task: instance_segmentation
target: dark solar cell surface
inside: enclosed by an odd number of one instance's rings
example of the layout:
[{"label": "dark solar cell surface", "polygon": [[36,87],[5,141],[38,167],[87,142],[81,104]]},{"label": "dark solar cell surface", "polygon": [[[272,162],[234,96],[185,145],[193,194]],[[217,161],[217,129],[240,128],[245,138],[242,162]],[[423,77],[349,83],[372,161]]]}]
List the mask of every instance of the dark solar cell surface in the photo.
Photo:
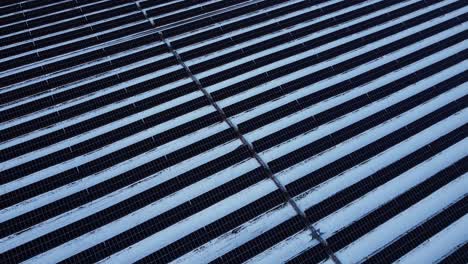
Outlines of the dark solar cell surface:
[{"label": "dark solar cell surface", "polygon": [[5,0],[0,2],[0,261],[4,263],[87,263],[91,262],[192,263],[362,263],[467,263],[468,221],[468,71],[468,0],[196,0]]}]

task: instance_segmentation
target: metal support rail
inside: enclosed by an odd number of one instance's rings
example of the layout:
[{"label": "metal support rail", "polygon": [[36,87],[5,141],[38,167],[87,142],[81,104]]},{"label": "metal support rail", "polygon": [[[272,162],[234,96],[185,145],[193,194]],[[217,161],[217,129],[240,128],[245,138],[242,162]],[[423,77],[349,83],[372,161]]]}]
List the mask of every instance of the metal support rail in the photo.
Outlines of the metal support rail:
[{"label": "metal support rail", "polygon": [[[223,121],[227,123],[235,132],[237,137],[249,150],[251,157],[253,157],[267,173],[269,178],[270,178],[285,197],[287,201],[295,211],[305,222],[313,238],[320,242],[324,247],[330,258],[337,264],[341,264],[341,262],[330,248],[326,240],[320,236],[319,232],[313,227],[313,223],[310,222],[304,212],[299,208],[297,204],[292,198],[283,184],[277,179],[269,166],[259,155],[255,150],[252,145],[239,130],[236,124],[235,124],[228,118],[223,110],[212,97],[210,93],[203,87],[197,77],[193,75],[190,69],[181,58],[177,51],[173,48],[171,44],[164,36],[162,30],[175,25],[171,24],[166,27],[157,28],[157,31],[161,38],[178,62],[185,70],[197,87],[204,95],[208,99],[211,104],[221,116]],[[148,17],[146,12],[141,7],[138,0],[136,2],[137,6],[144,15],[153,26],[156,27],[153,21]],[[188,19],[190,21],[212,15],[211,13]],[[253,1],[250,1],[243,4],[250,4],[253,2],[260,2],[257,0]],[[213,13],[221,13],[220,11],[224,12],[228,9],[223,9]],[[239,7],[237,5],[229,8],[229,10]],[[189,22],[184,20],[178,24]]]}]

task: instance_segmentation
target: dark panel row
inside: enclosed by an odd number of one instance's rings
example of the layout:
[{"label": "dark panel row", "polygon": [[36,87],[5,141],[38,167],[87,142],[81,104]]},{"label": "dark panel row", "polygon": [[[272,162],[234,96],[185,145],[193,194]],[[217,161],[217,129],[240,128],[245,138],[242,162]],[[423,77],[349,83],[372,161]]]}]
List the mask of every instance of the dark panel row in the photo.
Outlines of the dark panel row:
[{"label": "dark panel row", "polygon": [[28,64],[37,63],[50,58],[63,55],[72,52],[85,49],[96,45],[106,43],[106,42],[129,36],[143,31],[152,29],[151,24],[147,21],[117,30],[94,36],[77,41],[53,47],[49,49],[45,49],[38,52],[21,55],[19,54],[32,51],[36,49],[33,43],[26,43],[8,49],[0,50],[0,58],[6,58],[11,56],[20,55],[14,59],[3,61],[5,62],[0,63],[0,68],[4,68],[9,69]]},{"label": "dark panel row", "polygon": [[[467,172],[458,170],[459,164],[456,164],[455,169],[451,167],[440,172],[396,198],[349,226],[345,228],[327,240],[332,250],[337,251],[362,236],[368,233],[372,230],[426,197],[430,195],[457,178]],[[434,142],[430,145],[436,144],[441,148],[437,150],[432,150],[435,152],[440,151],[458,142],[467,136],[467,127],[465,127],[454,131]],[[387,172],[383,172],[375,178],[384,180]],[[418,162],[417,161],[408,161],[402,165],[407,166]],[[426,153],[431,151],[426,148]],[[400,170],[395,168],[393,171]],[[427,154],[420,154],[424,156]]]},{"label": "dark panel row", "polygon": [[[81,16],[75,19],[64,21],[60,23],[36,29],[32,29],[25,32],[0,38],[0,46],[5,46],[24,41],[33,41],[33,38],[41,38],[39,40],[34,40],[34,47],[38,49],[63,42],[68,41],[88,35],[97,33],[127,24],[146,19],[141,12],[101,23],[93,25],[88,25],[91,23],[106,19],[106,14],[111,11],[101,12],[97,21],[96,15],[90,15],[89,20],[87,16]],[[117,13],[113,13],[113,15],[117,14],[121,16],[131,12],[137,12],[138,10],[136,5],[128,5],[124,7],[118,8]],[[42,38],[47,35],[70,29],[72,30],[58,35]],[[63,14],[61,19],[67,19],[69,14]],[[30,29],[32,27],[28,20],[27,23]],[[77,11],[81,9],[73,9]]]},{"label": "dark panel row", "polygon": [[[368,233],[372,230],[444,186],[464,173],[457,169],[458,164],[454,165],[438,173],[382,206],[328,238],[327,241],[331,249],[336,252]],[[399,161],[390,165],[361,181],[353,185],[322,202],[308,209],[306,213],[311,220],[314,221],[321,219],[314,216],[320,213],[325,201],[338,206],[330,212],[336,211],[343,205],[348,203],[360,197],[401,174],[425,160],[456,143],[466,137],[466,126],[455,130],[431,143],[430,146],[437,145],[439,149],[432,149],[427,145]],[[312,248],[293,259],[290,263],[300,263],[300,261],[314,255],[316,249]]]},{"label": "dark panel row", "polygon": [[145,9],[150,8],[152,9],[146,10],[149,14],[156,16],[161,16],[168,13],[172,13],[183,10],[184,9],[189,9],[195,5],[199,5],[207,2],[210,0],[198,0],[194,1],[178,1],[164,5],[153,8],[150,7],[152,7],[165,2],[163,1],[148,1],[142,2],[140,3],[140,7]]},{"label": "dark panel row", "polygon": [[[349,2],[349,1],[333,4],[320,9],[316,9],[295,17],[277,22],[244,32],[232,37],[222,39],[201,47],[197,48],[181,53],[181,57],[183,60],[187,60],[202,56],[228,47],[234,46],[243,42],[254,39],[267,34],[287,28],[292,25],[291,20],[298,20],[295,24],[318,18],[323,15],[327,15],[334,12],[338,8],[344,8],[355,5],[361,2],[365,2],[362,0]],[[209,38],[226,33],[224,29],[225,26],[221,26],[219,34],[213,34],[216,32],[209,32],[207,37],[205,33],[205,38]],[[175,47],[183,47],[188,40],[181,39],[174,42]],[[281,35],[290,38],[294,31]],[[238,29],[235,24],[231,26],[233,30]],[[265,14],[264,20],[268,20],[270,18]],[[318,25],[326,25],[326,23],[319,22]],[[331,22],[334,19],[332,18],[325,21]],[[195,73],[199,71],[195,66]],[[246,47],[247,51],[252,47]],[[314,5],[313,3],[309,3],[309,6]],[[229,26],[227,32],[231,31]],[[256,50],[259,51],[266,48]],[[323,0],[318,3],[324,2]],[[256,21],[259,18],[255,18]],[[321,27],[322,29],[326,27]]]},{"label": "dark panel row", "polygon": [[[242,147],[113,206],[26,243],[3,254],[10,262],[18,262],[39,254],[105,225],[248,158],[250,151]],[[81,206],[236,138],[236,133],[228,129],[84,190],[4,222],[0,230],[1,237],[15,233]],[[267,173],[260,167],[143,223],[69,258],[65,262],[95,262],[134,244],[264,179]],[[222,121],[218,113],[211,113],[75,168],[65,171],[1,196],[0,205],[4,208],[89,176],[200,129]],[[209,104],[206,99],[202,97],[73,146],[10,169],[1,181],[11,181],[56,164],[85,154]],[[232,116],[273,100],[313,83],[343,72],[466,21],[465,15],[389,45],[296,80],[225,108],[227,115]],[[240,124],[241,133],[250,131],[326,99],[364,84],[466,39],[466,31],[453,37],[344,82],[342,87],[334,86]],[[288,191],[296,195],[316,184],[372,157],[450,115],[466,107],[466,96],[384,138],[320,169],[320,175],[307,176],[288,185]],[[168,262],[181,256],[284,202],[285,198],[280,191],[276,191],[176,241],[144,258],[142,262]],[[402,113],[467,81],[464,73],[456,76],[377,114],[366,120],[352,125],[316,142],[314,148],[307,146],[270,163],[274,171],[279,171]],[[190,83],[66,128],[17,145],[0,152],[0,160],[8,160],[86,132],[194,91],[197,87]],[[466,6],[465,0],[456,2],[388,29],[327,51],[319,57],[313,56],[271,71],[213,93],[216,100],[220,100],[266,82],[331,58]],[[289,138],[357,109],[466,59],[466,50],[393,83],[394,87],[385,86],[363,96],[310,118],[309,123],[301,122],[304,127],[287,128],[283,137],[278,133],[262,143],[256,142],[256,149],[266,149]],[[7,129],[0,133],[0,140],[7,140],[68,119],[183,78],[186,74],[182,69],[161,77],[117,91]],[[338,36],[351,35],[441,1],[422,1],[353,26],[202,79],[202,85],[207,86],[333,41]],[[172,58],[145,66],[17,107],[0,114],[7,121],[98,91],[127,80],[177,64]],[[370,6],[346,13],[321,24],[304,28],[193,66],[195,74],[229,62],[371,13],[397,3],[393,1],[381,1]],[[89,67],[12,92],[17,99],[5,99],[9,102],[50,90],[65,84],[81,80],[155,55],[152,49]],[[223,255],[216,261],[245,261],[304,229],[304,220],[296,216]],[[4,85],[16,83],[71,67],[133,48],[133,39],[107,48],[93,50],[66,60],[47,64],[19,72],[1,79]],[[426,148],[390,167],[378,172],[382,179],[377,183],[370,180],[354,186],[360,195],[370,192],[373,188],[466,137],[466,125],[461,128]],[[203,48],[200,54],[225,48],[321,16],[325,12],[334,12],[359,2],[342,1],[336,4],[238,35],[230,42]],[[175,41],[182,47],[306,8],[320,2],[304,1]],[[64,52],[58,48],[0,63],[0,68],[10,69],[56,56],[150,29],[149,23],[145,22],[126,32],[115,32],[79,43],[66,44]],[[168,29],[166,35],[175,35],[284,2],[278,0],[261,2]],[[363,218],[350,229],[334,235],[330,240],[335,252],[351,242],[347,237],[358,238],[383,222],[374,213],[374,218]],[[219,1],[191,10],[184,10],[155,21],[160,24],[166,24],[240,3],[239,1]],[[195,1],[163,2],[156,0],[141,2],[144,8],[169,3],[151,10],[159,15],[202,3]],[[298,257],[295,261],[318,262],[328,257],[327,250],[320,244]],[[341,201],[329,201],[322,213],[326,213],[358,197],[345,191],[335,194]],[[119,5],[125,2],[131,3],[121,9],[94,14],[97,20],[99,14],[120,15],[135,7],[132,0],[101,2],[107,5]],[[139,14],[132,18],[115,19],[95,29],[100,31],[144,18]],[[17,54],[34,49],[39,45],[48,46],[59,40],[50,39],[30,45],[18,46]],[[62,40],[71,39],[92,34],[87,28],[63,36]],[[4,40],[6,44],[29,39],[27,35],[18,34]],[[393,214],[402,209],[392,202],[385,208]],[[73,27],[75,22],[61,24],[55,29]],[[49,0],[35,0],[24,3],[41,2],[45,4],[57,3]],[[64,15],[59,13],[44,17],[52,20]],[[153,38],[141,37],[141,42],[152,43]],[[425,188],[426,193],[434,192],[434,186]],[[83,5],[86,1],[76,0],[73,5]],[[26,6],[5,6],[12,10]],[[453,222],[453,215],[447,215],[448,219]],[[460,174],[460,165],[454,170]],[[310,208],[307,215],[313,218]]]},{"label": "dark panel row", "polygon": [[[155,89],[161,86],[186,77],[183,70],[178,70],[169,74],[134,85],[122,90],[118,90],[107,95],[96,98],[47,115],[3,130],[3,134],[2,141],[7,140],[27,133],[68,119],[129,97],[135,95]],[[42,136],[27,142],[33,146],[28,147],[24,143],[16,145],[16,154],[12,152],[10,148],[4,150],[4,159],[18,155],[27,149],[37,149],[47,143],[51,144],[76,135],[80,132],[85,132],[92,128],[95,128],[116,120],[112,115],[122,116],[127,116],[132,113],[135,113],[166,102],[174,98],[182,96],[196,90],[196,85],[188,83],[175,88],[172,90],[158,94],[136,102],[130,106],[126,106],[113,110],[112,114],[98,116],[87,121],[82,122],[77,125],[70,125],[66,131],[56,133],[64,133],[63,137],[56,138],[51,136]],[[118,79],[109,79],[103,84],[108,85],[110,81],[115,83]],[[94,120],[99,120],[104,123],[98,123]],[[103,85],[100,81],[97,85]]]},{"label": "dark panel row", "polygon": [[[344,207],[354,201],[373,191],[380,186],[382,186],[407,171],[416,166],[463,139],[466,134],[463,130],[467,128],[466,126],[457,129],[421,148],[393,163],[341,191],[309,208],[305,211],[308,218],[311,222],[316,222],[330,214]],[[392,134],[393,138],[386,137],[387,140],[398,140],[398,135]],[[439,147],[434,150],[433,146],[437,145]],[[405,133],[401,129],[398,133]],[[401,140],[405,140],[404,136],[402,136]]]},{"label": "dark panel row", "polygon": [[[62,121],[116,102],[128,97],[136,95],[156,88],[169,83],[186,77],[185,71],[181,70],[176,70],[167,74],[133,85],[122,90],[118,90],[91,100],[68,107],[59,111],[4,129],[0,135],[0,141],[8,140],[18,136],[23,135],[38,129],[49,126],[57,122]],[[50,106],[107,88],[117,84],[123,80],[119,73],[87,84],[79,86],[74,89],[60,92],[45,98],[33,101],[29,103],[2,112],[3,121],[9,120],[15,116],[17,117]],[[140,74],[144,74],[148,71],[143,66],[135,69],[132,77],[131,72],[126,72],[127,78],[137,78]],[[167,64],[172,64],[176,62],[170,58],[165,60]],[[158,62],[152,64],[154,68],[159,67]],[[161,47],[167,48],[165,45]],[[182,88],[181,92],[185,91]]]},{"label": "dark panel row", "polygon": [[[153,19],[155,26],[157,27],[177,22],[181,20],[188,19],[193,17],[198,16],[225,8],[229,8],[231,6],[243,3],[249,0],[224,0],[220,1],[211,3],[197,7],[182,11],[171,14]],[[151,17],[160,15],[157,10],[151,9],[146,11],[147,15]]]},{"label": "dark panel row", "polygon": [[[137,14],[130,16],[128,22],[136,22],[141,21],[141,23],[132,25],[126,23],[125,18],[121,27],[128,26],[111,32],[100,34],[103,31],[96,31],[100,29],[105,29],[105,27],[94,29],[94,26],[90,26],[84,27],[58,35],[38,40],[32,42],[20,43],[14,46],[0,50],[0,59],[8,58],[9,57],[33,52],[40,50],[37,54],[40,59],[51,58],[50,54],[57,56],[58,55],[64,54],[64,51],[69,52],[86,48],[92,45],[89,44],[98,44],[131,34],[137,33],[141,31],[151,29],[151,24],[147,21],[143,20],[144,16],[138,12]],[[64,49],[61,53],[58,48]],[[60,52],[59,54],[55,54],[55,51]],[[126,34],[122,34],[120,31],[124,32]],[[64,44],[58,46],[56,44]]]},{"label": "dark panel row", "polygon": [[[141,8],[147,8],[158,5],[167,4],[171,2],[175,2],[178,0],[143,0],[145,1],[141,1],[140,4]],[[190,2],[188,1],[187,1],[185,2]]]},{"label": "dark panel row", "polygon": [[[343,157],[317,170],[312,172],[289,184],[285,187],[292,196],[296,196],[333,177],[386,150],[399,143],[400,141],[408,138],[428,127],[432,124],[429,120],[435,122],[444,118],[462,109],[466,106],[461,99],[442,108],[411,124],[398,130]],[[466,78],[459,75],[405,100],[400,103],[379,112],[359,122],[353,124],[342,130],[335,133],[335,137],[348,133],[346,129],[351,129],[349,133],[354,133],[354,129],[359,129],[359,125],[372,126],[378,122],[382,122],[402,112],[399,107],[405,107],[406,109],[421,96],[425,100],[436,92],[436,95],[449,90],[456,86],[466,82]],[[407,127],[417,128],[408,132]],[[365,125],[368,121],[371,125]]]},{"label": "dark panel row", "polygon": [[[403,236],[394,241],[376,254],[365,260],[366,263],[378,263],[387,262],[385,263],[393,262],[436,234],[446,228],[454,222],[468,213],[468,196],[465,197],[436,215],[410,231]],[[468,157],[465,158],[458,162],[458,163],[464,172],[468,171],[467,165],[468,163]],[[452,173],[446,171],[446,175],[450,175]]]},{"label": "dark panel row", "polygon": [[465,242],[465,244],[460,246],[460,247],[453,252],[443,258],[440,262],[440,264],[464,264],[468,262],[468,242]]},{"label": "dark panel row", "polygon": [[[69,9],[75,7],[76,3],[73,1],[64,1],[60,3],[55,4],[51,1],[42,7],[35,6],[31,5],[28,5],[28,3],[35,3],[34,2],[25,2],[25,6],[21,6],[22,12],[15,13],[2,17],[2,24],[9,24],[26,20],[56,12],[58,12],[64,9]],[[26,10],[31,9],[32,10]]]},{"label": "dark panel row", "polygon": [[[266,175],[260,167],[254,170],[244,174],[237,178],[205,193],[170,210],[164,213],[146,221],[124,232],[96,245],[69,258],[64,261],[66,263],[87,262],[95,262],[126,248],[137,242],[185,219],[251,186],[266,178]],[[244,158],[247,157],[248,150],[243,148]],[[226,160],[224,165],[232,165],[230,160]],[[205,174],[202,170],[198,170],[202,177]],[[211,166],[208,162],[204,167]],[[226,158],[225,156],[220,158]]]},{"label": "dark panel row", "polygon": [[[316,121],[323,123],[321,120],[315,120],[317,118],[319,119],[330,120],[342,115],[348,112],[343,108],[334,107],[333,109],[321,114],[320,116],[308,118],[296,124],[267,136],[253,143],[255,147],[258,151],[262,151],[300,134],[310,130],[308,127],[314,128]],[[389,49],[380,48],[372,53],[365,53],[361,55],[334,65],[330,69],[333,69],[335,74],[344,72],[366,62],[370,62],[374,59],[399,49],[404,45],[409,45],[418,41],[422,38],[430,37],[426,35],[412,35],[406,38],[397,41],[402,43],[397,46],[390,46]],[[444,40],[439,43],[436,43],[409,55],[407,58],[410,62],[414,60],[420,59],[433,53],[444,49],[460,42],[464,40],[468,33],[465,31]],[[324,80],[327,77],[334,76],[331,74],[323,75],[328,69],[324,69],[305,77],[316,81]],[[466,52],[462,52],[460,55],[466,56]],[[365,100],[370,100],[363,98],[361,102],[365,103]],[[455,19],[449,22],[454,22],[459,21]],[[359,108],[356,104],[354,108],[355,109]],[[387,45],[392,45],[395,43],[391,43]],[[391,65],[390,65],[390,67],[396,67]],[[433,74],[437,72],[438,71],[434,71]],[[309,124],[305,126],[304,124]]]},{"label": "dark panel row", "polygon": [[[248,150],[241,147],[216,159],[191,170],[107,208],[24,244],[6,253],[14,262],[21,261],[43,252],[112,222],[176,192],[184,188],[231,166],[248,158],[249,154]],[[257,169],[222,185],[208,192],[182,204],[115,237],[97,245],[67,260],[69,261],[90,262],[98,261],[103,254],[116,250],[129,243],[135,243],[131,239],[141,239],[165,228],[247,187],[265,178],[263,174]],[[106,246],[104,252],[100,252],[104,242]],[[42,244],[38,241],[48,241]]]},{"label": "dark panel row", "polygon": [[[99,80],[94,83],[90,83],[78,86],[74,88],[51,95],[1,111],[1,117],[0,122],[8,121],[27,114],[59,104],[102,89],[106,87],[104,84],[110,79],[117,79],[121,82],[127,81],[177,64],[175,57],[168,57],[166,58],[157,60],[107,77],[103,80]],[[4,101],[8,100],[15,101],[28,96],[52,90],[77,81],[88,79],[94,76],[98,76],[110,71],[114,71],[133,63],[155,56],[160,55],[167,51],[166,45],[161,45],[119,58],[103,62],[58,76],[47,79],[45,85],[32,84],[3,94]]]},{"label": "dark panel row", "polygon": [[[151,175],[211,149],[222,144],[224,144],[235,139],[235,132],[229,129],[215,134],[190,145],[177,150],[167,155],[161,157],[104,181],[91,187],[63,198],[19,216],[4,222],[0,230],[0,236],[4,237],[17,232],[58,215],[85,204],[108,194],[137,182]],[[107,166],[105,157],[109,163],[112,163],[112,154],[102,158],[92,161],[73,170],[75,174],[71,175],[70,170],[66,171],[54,176],[56,180],[62,180],[60,176],[74,178],[71,180],[78,180],[106,168]],[[153,137],[139,143],[140,147],[144,148],[148,151],[158,146],[157,138]],[[125,149],[120,153],[113,153],[113,155],[131,155],[132,153],[125,154]],[[204,124],[212,120],[205,120],[205,122],[198,122]],[[70,175],[62,175],[67,173]],[[129,157],[123,160],[129,159]]]},{"label": "dark panel row", "polygon": [[[401,31],[412,27],[441,15],[446,14],[445,10],[438,10],[426,15],[421,16],[387,28],[371,34],[367,37],[348,42],[333,48],[305,58],[293,63],[285,65],[269,72],[262,73],[235,84],[226,87],[213,93],[213,98],[220,100],[247,90],[254,86],[259,85],[289,73],[321,62],[373,42],[372,39],[377,40],[397,33]],[[353,26],[338,32],[334,32],[289,48],[237,66],[207,77],[202,79],[204,85],[210,85],[249,71],[249,69],[258,67],[269,64],[281,59],[318,47],[336,39],[336,33],[343,37],[348,35],[347,31],[351,34],[361,31],[363,25],[359,23],[359,26]],[[364,56],[369,56],[377,51],[381,52],[386,51],[389,53],[393,50],[390,45],[387,45],[385,50],[377,49]],[[440,25],[448,28],[452,25],[459,24],[458,19],[452,19],[450,22]],[[304,80],[304,78],[312,78],[309,76],[295,80],[295,84]],[[392,18],[400,17],[398,12],[390,16]],[[459,5],[454,5],[452,11],[462,7]],[[372,21],[371,25],[378,24],[378,21]],[[396,11],[405,12],[403,8]],[[379,22],[386,22],[385,18]],[[408,37],[407,40],[412,37]]]},{"label": "dark panel row", "polygon": [[285,199],[281,191],[277,190],[229,214],[210,224],[205,226],[186,236],[162,248],[138,261],[138,263],[167,263],[193,250],[207,242],[231,230],[256,217],[284,203]]},{"label": "dark panel row", "polygon": [[[161,93],[151,96],[131,104],[126,105],[108,112],[77,123],[56,131],[30,140],[5,149],[0,151],[1,155],[1,160],[7,160],[41,148],[48,145],[53,144],[99,127],[108,124],[117,120],[137,113],[187,94],[196,90],[196,85],[189,83]],[[4,130],[3,139],[9,139],[54,123],[64,121],[83,112],[89,111],[107,104],[116,102],[143,92],[152,90],[164,85],[185,77],[183,70],[178,70],[167,75],[161,76],[152,80],[110,93],[106,95],[48,115]],[[167,111],[158,115],[161,120],[167,120],[177,112],[171,113]],[[120,79],[109,79],[105,82],[115,82]],[[101,88],[98,85],[103,83],[99,82],[94,87]],[[17,134],[18,129],[26,129]],[[183,104],[181,108],[187,108]]]},{"label": "dark panel row", "polygon": [[[397,104],[397,108],[393,106],[368,117],[347,127],[306,145],[268,163],[273,172],[278,172],[320,153],[334,145],[345,141],[383,122],[399,115],[410,109],[439,95],[449,89],[461,84],[467,80],[464,76],[456,76],[453,81],[447,81],[448,85],[442,86],[444,84],[437,86],[437,90],[431,89],[418,93],[418,97],[413,96]],[[377,89],[367,94],[362,95],[337,106],[320,113],[314,116],[315,124],[312,126],[317,127],[340,117],[347,113],[355,111],[364,106],[381,99],[406,87],[410,84],[406,84],[393,82],[400,85],[396,87],[387,86],[381,90]],[[411,82],[418,81],[415,77]],[[286,127],[285,134],[288,134]]]},{"label": "dark panel row", "polygon": [[[113,143],[118,140],[137,133],[161,123],[181,115],[196,110],[208,104],[206,98],[200,97],[186,104],[166,111],[148,118],[131,123],[125,126],[93,138],[26,163],[11,169],[5,170],[3,181],[10,181],[34,172],[54,165],[58,163],[71,159]],[[106,155],[79,167],[81,177],[103,170],[127,159],[134,157],[155,147],[162,145],[213,123],[220,120],[218,113],[211,113],[161,133],[140,141],[121,150]],[[31,185],[26,186],[18,190],[2,195],[2,206],[8,206],[38,194],[48,190],[43,187],[52,185],[56,187],[69,183],[72,179],[64,177],[60,173],[49,177]]]},{"label": "dark panel row", "polygon": [[[153,34],[152,34],[132,39],[121,43],[115,44],[102,48],[84,52],[68,58],[62,58],[59,60],[43,64],[27,69],[19,69],[13,73],[0,78],[0,80],[5,86],[25,81],[30,79],[59,71],[63,71],[69,68],[82,64],[87,63],[113,55],[117,53],[125,51],[155,42],[160,41],[160,36]],[[12,60],[3,65],[2,69],[8,70],[9,68],[13,68],[20,65],[12,65],[10,64],[16,60]],[[116,59],[118,62],[127,58],[133,58],[133,54],[122,58]],[[159,48],[168,51],[164,44],[159,46]],[[3,103],[6,101],[0,101]]]},{"label": "dark panel row", "polygon": [[[60,180],[52,180],[49,178],[40,181],[35,184],[26,186],[18,189],[9,193],[3,195],[0,205],[1,208],[7,207],[35,196],[49,190],[49,188],[56,188],[64,184],[68,183],[71,179],[68,177],[64,177],[60,174]],[[186,133],[187,131],[180,130],[183,128],[187,129],[186,126],[193,123],[189,123],[183,126],[179,126],[175,129],[170,130],[170,132],[165,133],[158,135],[162,138],[159,140],[161,143],[168,142],[176,138],[182,133]],[[63,129],[62,130],[46,135],[45,138],[49,138],[53,140],[60,137],[64,135]],[[134,129],[144,126],[139,122],[131,126]],[[132,152],[131,155],[128,152],[126,155],[127,158],[132,157],[135,155],[139,154],[139,152]],[[197,128],[197,126],[189,127],[189,132]],[[112,163],[113,164],[121,160],[119,159],[115,159],[115,156]],[[205,119],[195,119],[194,122],[197,122]],[[196,101],[191,103],[200,103],[200,99]],[[172,109],[169,111],[176,111],[179,109]],[[137,145],[133,145],[133,149],[137,148]],[[215,115],[214,113],[209,116]],[[128,151],[131,149],[127,149]],[[46,144],[47,142],[43,143]]]},{"label": "dark panel row", "polygon": [[20,8],[20,4],[18,0],[5,0],[1,2],[0,3],[0,8],[4,8],[12,6],[18,6],[18,8]]},{"label": "dark panel row", "polygon": [[[307,229],[307,224],[301,216],[296,215],[296,216],[280,224],[236,248],[214,260],[213,263],[239,263],[244,262],[253,257],[259,254],[278,243],[286,239],[302,230]],[[327,254],[325,250],[322,250],[320,257],[321,259],[326,258]]]},{"label": "dark panel row", "polygon": [[[54,8],[55,12],[48,12],[40,16],[35,16],[27,15],[28,11],[25,12],[25,16],[19,16],[16,14],[10,16],[6,20],[13,24],[4,24],[7,25],[0,28],[0,36],[11,34],[24,30],[28,30],[47,25],[47,24],[59,22],[67,19],[74,18],[70,21],[81,21],[79,17],[86,16],[89,22],[96,22],[100,20],[111,18],[117,14],[125,14],[129,7],[132,6],[133,1],[127,0],[115,0],[105,1],[98,3],[93,3],[99,0],[93,0],[91,1],[68,1],[68,3],[63,3]],[[119,7],[116,6],[128,4],[130,5]],[[100,11],[104,11],[96,14],[89,14]],[[33,11],[36,12],[42,13],[43,11],[39,9],[39,11]],[[110,8],[115,8],[115,10],[105,10]],[[68,6],[68,8],[64,8],[63,4]],[[15,21],[13,18],[19,19]]]},{"label": "dark panel row", "polygon": [[[219,27],[215,27],[211,29],[192,34],[189,36],[172,41],[172,46],[177,49],[191,45],[199,42],[208,40],[208,39],[250,26],[296,11],[306,8],[311,5],[307,0],[273,10],[266,9],[269,11],[267,12],[262,12],[253,16],[225,24]],[[284,0],[270,0],[242,7],[244,14],[249,13],[253,11],[257,11],[261,9],[272,8],[276,5],[285,2]],[[217,21],[216,17],[223,17],[225,20],[233,18],[233,15],[237,14],[237,10],[233,14],[230,12],[223,13],[211,18],[213,22]],[[173,28],[162,32],[170,35],[174,30]],[[187,27],[195,22],[193,22],[186,25],[180,27]],[[319,0],[317,4],[321,2],[325,2],[328,0]],[[229,39],[224,39],[225,41],[229,41]]]},{"label": "dark panel row", "polygon": [[[4,38],[6,42],[14,40],[21,41],[27,40],[33,35],[40,37],[44,35],[53,33],[79,26],[97,22],[101,20],[108,19],[120,14],[124,14],[129,12],[136,11],[135,6],[131,4],[94,14],[87,14],[84,12],[94,12],[97,10],[88,10],[91,8],[78,8],[72,9],[59,13],[46,16],[20,23],[8,25],[8,26],[0,28],[0,35],[13,34],[13,33],[26,30],[31,31],[31,35],[27,32],[17,34]],[[97,7],[105,4],[110,7],[109,3],[114,5],[123,4],[121,1],[110,1],[96,4]],[[46,26],[46,24],[55,23],[54,25]],[[33,29],[41,26],[45,26],[39,29]],[[62,20],[69,19],[66,21]]]},{"label": "dark panel row", "polygon": [[[165,111],[153,115],[148,117],[143,120],[136,121],[125,126],[116,129],[98,137],[77,144],[69,147],[73,150],[68,151],[67,154],[71,154],[71,152],[78,152],[74,155],[78,156],[108,144],[108,142],[113,142],[154,126],[186,113],[207,105],[207,101],[203,98],[198,98],[186,103]],[[133,104],[120,109],[120,116],[110,114],[106,115],[102,115],[97,117],[91,121],[77,125],[75,125],[65,128],[65,133],[69,132],[68,136],[73,135],[78,135],[101,125],[100,121],[105,123],[115,121],[129,114],[134,114],[139,112],[139,109]],[[14,171],[16,175],[17,175],[23,172],[27,174],[31,173],[52,165],[54,164],[41,165],[43,160],[45,163],[53,157],[57,158],[56,162],[61,162],[73,157],[61,157],[55,154],[51,154],[47,156],[37,160],[29,165],[29,164],[20,167],[16,167]],[[102,144],[99,146],[92,147],[94,144]],[[8,170],[4,175],[9,175]],[[105,142],[100,140],[105,140]]]},{"label": "dark panel row", "polygon": [[[284,2],[284,0],[270,0],[250,4],[230,10],[229,11],[203,18],[192,21],[166,29],[162,31],[165,36],[176,36],[185,33],[189,32],[211,25],[215,23],[222,22],[250,13],[257,11],[261,9],[270,7],[280,3]],[[198,33],[194,33],[194,37],[198,39]],[[190,37],[185,37],[183,38],[189,41]],[[213,30],[217,31],[216,29]]]},{"label": "dark panel row", "polygon": [[[213,97],[217,100],[221,100],[225,98],[247,90],[253,86],[278,78],[302,69],[325,61],[373,42],[397,33],[405,29],[410,28],[423,22],[413,20],[398,24],[363,37],[343,44],[322,52],[304,58],[294,62],[257,75],[235,84],[226,87],[213,93]],[[350,59],[345,62],[341,63],[339,68],[333,67],[339,72],[345,68],[350,69],[355,63],[363,63],[363,58],[370,58],[374,54],[387,54],[397,50],[401,47],[414,43],[459,24],[467,18],[455,18],[434,26],[417,34],[411,35],[402,39],[401,42],[393,42],[357,57]],[[274,63],[277,59],[271,60],[270,57],[275,56],[279,59],[285,58],[316,47],[313,43],[311,47],[307,46],[301,45],[293,50],[280,51],[271,55],[242,64],[203,78],[200,81],[202,85],[206,87],[250,71],[264,65]]]},{"label": "dark panel row", "polygon": [[286,263],[319,263],[325,260],[327,256],[324,252],[325,252],[325,248],[320,244],[319,244],[306,251],[308,254],[303,253],[296,256],[291,260],[290,260]]}]

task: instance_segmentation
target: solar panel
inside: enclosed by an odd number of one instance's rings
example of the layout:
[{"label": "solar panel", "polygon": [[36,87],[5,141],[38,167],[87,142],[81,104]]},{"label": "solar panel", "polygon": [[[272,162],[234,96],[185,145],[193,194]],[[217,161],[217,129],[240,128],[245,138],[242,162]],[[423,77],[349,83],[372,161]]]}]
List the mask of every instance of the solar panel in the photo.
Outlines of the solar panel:
[{"label": "solar panel", "polygon": [[6,263],[78,262],[231,263],[352,263],[401,262],[466,263],[467,221],[467,95],[466,1],[308,0],[191,1],[129,0],[8,0],[0,2],[0,259]]}]

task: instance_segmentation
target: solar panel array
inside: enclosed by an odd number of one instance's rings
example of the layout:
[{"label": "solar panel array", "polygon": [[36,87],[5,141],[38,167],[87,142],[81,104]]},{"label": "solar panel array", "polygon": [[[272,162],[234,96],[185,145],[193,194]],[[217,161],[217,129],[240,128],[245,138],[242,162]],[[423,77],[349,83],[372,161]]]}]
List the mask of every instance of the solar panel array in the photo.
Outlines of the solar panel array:
[{"label": "solar panel array", "polygon": [[468,67],[468,1],[464,0],[143,0],[5,0],[0,2],[0,258],[2,263],[102,262],[201,263],[278,262],[301,263],[377,263],[398,261],[404,263],[466,263],[468,235],[468,126]]}]

